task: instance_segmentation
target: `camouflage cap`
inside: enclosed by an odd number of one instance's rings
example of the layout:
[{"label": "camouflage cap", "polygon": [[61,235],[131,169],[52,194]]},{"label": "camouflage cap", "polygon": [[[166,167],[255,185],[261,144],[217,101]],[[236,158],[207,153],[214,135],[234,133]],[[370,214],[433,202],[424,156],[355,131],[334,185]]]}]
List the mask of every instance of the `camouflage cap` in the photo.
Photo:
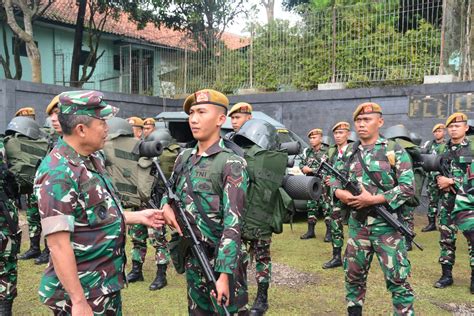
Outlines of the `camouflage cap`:
[{"label": "camouflage cap", "polygon": [[35,112],[34,108],[30,107],[23,107],[25,108],[21,108],[15,113],[15,117],[20,116],[35,116]]},{"label": "camouflage cap", "polygon": [[364,114],[371,114],[375,113],[382,114],[382,109],[380,105],[376,103],[372,102],[366,102],[361,104],[356,108],[356,109],[353,114],[353,120],[355,120],[359,115]]},{"label": "camouflage cap", "polygon": [[445,126],[448,127],[451,123],[456,122],[467,122],[468,118],[466,114],[458,112],[456,112],[449,116],[446,122]]},{"label": "camouflage cap", "polygon": [[313,134],[317,135],[318,134],[323,135],[323,133],[322,129],[318,128],[317,128],[310,130],[307,135],[308,138],[312,136]]},{"label": "camouflage cap", "polygon": [[433,133],[438,129],[445,129],[446,127],[444,124],[440,123],[438,124],[437,124],[433,127],[432,131]]},{"label": "camouflage cap", "polygon": [[46,114],[50,115],[53,109],[57,106],[58,106],[59,100],[59,95],[56,95],[51,101],[48,105],[46,109]]},{"label": "camouflage cap", "polygon": [[108,104],[103,99],[103,93],[98,91],[90,90],[88,91],[70,91],[64,92],[59,95],[59,105],[61,113],[72,115],[85,115],[101,119],[107,119],[113,117],[118,113],[119,109]]},{"label": "camouflage cap", "polygon": [[127,120],[129,124],[130,124],[135,127],[144,127],[144,122],[141,118],[137,117],[129,117]]},{"label": "camouflage cap", "polygon": [[231,109],[228,114],[228,116],[230,116],[235,113],[240,113],[251,114],[253,109],[252,110],[252,106],[248,103],[244,102],[238,102],[240,103],[236,103]]},{"label": "camouflage cap", "polygon": [[349,123],[344,121],[342,121],[335,124],[332,129],[333,132],[340,129],[350,131],[351,128]]},{"label": "camouflage cap", "polygon": [[155,125],[156,122],[154,118],[146,118],[143,122],[144,125]]},{"label": "camouflage cap", "polygon": [[190,108],[195,105],[206,104],[211,104],[216,105],[222,107],[226,109],[226,112],[229,105],[229,101],[227,97],[222,93],[215,90],[209,89],[203,89],[192,94],[187,97],[183,105],[183,110],[184,108],[185,113],[189,114]]}]

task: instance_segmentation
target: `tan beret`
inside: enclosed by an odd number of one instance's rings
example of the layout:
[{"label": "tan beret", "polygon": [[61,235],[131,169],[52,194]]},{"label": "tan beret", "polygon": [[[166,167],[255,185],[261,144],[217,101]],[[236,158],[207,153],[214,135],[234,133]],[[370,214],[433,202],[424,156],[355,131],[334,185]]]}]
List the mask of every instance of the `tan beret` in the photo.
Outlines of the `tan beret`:
[{"label": "tan beret", "polygon": [[323,133],[322,129],[318,128],[317,128],[310,130],[307,135],[308,138],[312,136],[313,134],[317,135],[318,134],[323,135]]},{"label": "tan beret", "polygon": [[185,113],[189,114],[190,108],[195,105],[207,104],[211,104],[219,106],[225,108],[227,112],[227,110],[229,105],[229,101],[227,97],[222,93],[215,90],[209,89],[204,89],[196,92],[188,96],[183,104],[183,108]]},{"label": "tan beret", "polygon": [[127,119],[128,123],[135,127],[144,127],[144,122],[141,118],[137,117],[131,117]]},{"label": "tan beret", "polygon": [[437,129],[444,129],[446,128],[444,124],[440,123],[438,124],[436,124],[433,128],[432,130],[433,134]]},{"label": "tan beret", "polygon": [[34,108],[30,107],[23,107],[25,108],[20,108],[15,114],[15,116],[33,116],[35,115],[35,111]]},{"label": "tan beret", "polygon": [[154,118],[146,118],[143,122],[144,125],[155,125],[156,122]]},{"label": "tan beret", "polygon": [[336,130],[342,129],[345,130],[350,131],[351,128],[349,123],[344,121],[342,121],[335,124],[332,129],[333,133]]},{"label": "tan beret", "polygon": [[230,116],[235,113],[240,113],[251,114],[253,109],[252,110],[252,106],[248,103],[244,102],[238,102],[240,103],[236,103],[231,109],[228,114],[228,116]]},{"label": "tan beret", "polygon": [[58,95],[54,97],[48,105],[46,109],[46,114],[50,115],[54,107],[58,106],[59,100],[59,95]]},{"label": "tan beret", "polygon": [[446,122],[445,126],[448,127],[451,123],[456,122],[467,122],[468,118],[466,114],[458,112],[454,113],[450,116],[448,118],[446,121]]},{"label": "tan beret", "polygon": [[356,109],[353,114],[353,119],[355,120],[357,117],[358,116],[362,114],[368,114],[377,113],[382,114],[382,109],[380,105],[376,103],[372,102],[367,102],[360,104]]}]

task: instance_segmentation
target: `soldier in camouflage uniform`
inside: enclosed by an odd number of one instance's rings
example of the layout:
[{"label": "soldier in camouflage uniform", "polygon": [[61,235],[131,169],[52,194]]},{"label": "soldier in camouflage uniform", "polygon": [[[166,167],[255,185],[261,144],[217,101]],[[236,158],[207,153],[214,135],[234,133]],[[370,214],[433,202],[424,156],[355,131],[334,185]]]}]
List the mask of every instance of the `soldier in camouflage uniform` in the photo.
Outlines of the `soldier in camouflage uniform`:
[{"label": "soldier in camouflage uniform", "polygon": [[[344,154],[347,158],[345,165],[349,178],[360,183],[362,192],[359,196],[354,196],[335,181],[335,196],[351,208],[351,214],[349,220],[349,238],[347,244],[344,261],[346,292],[346,297],[349,315],[361,315],[366,291],[366,282],[370,266],[375,253],[383,271],[387,288],[392,294],[392,301],[395,315],[413,315],[414,292],[407,280],[410,272],[410,263],[407,258],[405,239],[399,232],[370,210],[371,206],[386,203],[393,210],[400,209],[406,201],[414,195],[414,176],[409,155],[400,145],[396,144],[393,151],[387,151],[388,141],[379,134],[379,129],[383,126],[382,109],[377,103],[367,102],[358,106],[353,115],[355,125],[360,141],[350,145]],[[383,191],[374,181],[378,181],[390,190]],[[371,176],[364,171],[363,164],[371,172]]]},{"label": "soldier in camouflage uniform", "polygon": [[467,121],[467,116],[463,113],[454,113],[446,120],[446,126],[450,139],[447,143],[443,155],[449,160],[448,174],[438,175],[436,179],[438,187],[442,194],[440,198],[440,205],[438,219],[438,228],[440,232],[440,251],[439,262],[442,268],[442,276],[433,286],[437,288],[444,288],[453,284],[452,271],[455,261],[455,256],[457,233],[457,229],[452,217],[452,212],[454,208],[456,195],[462,185],[464,176],[468,166],[465,160],[468,157],[472,157],[472,147],[471,140],[466,137],[466,133],[469,128]]},{"label": "soldier in camouflage uniform", "polygon": [[141,118],[137,117],[131,117],[126,120],[132,125],[134,136],[137,139],[142,139],[144,138],[143,134],[144,122]]},{"label": "soldier in camouflage uniform", "polygon": [[468,244],[468,248],[470,260],[471,274],[470,290],[471,294],[474,294],[474,196],[472,189],[474,184],[472,175],[474,175],[474,162],[471,162],[464,177],[463,182],[457,194],[455,202],[455,206],[451,216],[456,226],[463,234],[466,238]]},{"label": "soldier in camouflage uniform", "polygon": [[[304,150],[302,160],[299,165],[300,168],[305,175],[311,175],[318,169],[319,165],[318,161],[325,155],[328,149],[326,145],[322,144],[322,139],[323,133],[321,129],[317,128],[312,130],[308,133],[308,136],[311,147]],[[307,202],[308,213],[307,217],[308,225],[308,231],[299,238],[301,239],[306,239],[315,238],[315,228],[317,220],[317,215],[318,211],[323,211],[325,199],[323,198],[316,201],[311,200]]]},{"label": "soldier in camouflage uniform", "polygon": [[14,298],[17,296],[17,256],[20,250],[21,236],[21,230],[18,224],[18,210],[14,203],[15,193],[15,187],[18,189],[15,185],[14,175],[8,172],[7,163],[7,159],[4,146],[3,139],[0,139],[0,201],[1,205],[0,214],[0,315],[12,315],[12,306]]},{"label": "soldier in camouflage uniform", "polygon": [[[241,213],[244,207],[246,190],[248,185],[248,177],[245,160],[232,152],[220,137],[220,129],[225,120],[229,102],[226,96],[214,90],[205,89],[191,95],[184,101],[184,111],[189,114],[189,123],[194,137],[198,142],[194,148],[185,150],[178,156],[173,174],[175,191],[185,208],[186,215],[194,227],[194,231],[207,250],[208,256],[216,274],[217,282],[216,287],[217,293],[212,292],[195,257],[190,253],[186,254],[185,263],[189,314],[194,315],[207,315],[222,314],[223,310],[220,306],[224,295],[227,299],[229,313],[245,313],[248,299],[246,277],[247,254],[241,240]],[[166,195],[162,201],[164,216],[168,223],[176,222],[174,213],[169,204]],[[221,169],[212,168],[213,161],[222,155],[226,155]],[[214,172],[223,184],[215,189],[210,180]],[[189,192],[196,197],[200,197],[198,201],[194,200]],[[220,187],[222,192],[216,192]],[[198,202],[203,207],[198,207]]]},{"label": "soldier in camouflage uniform", "polygon": [[[323,269],[327,269],[342,266],[341,249],[342,249],[344,237],[343,232],[343,212],[344,206],[336,200],[334,201],[331,194],[327,194],[330,198],[330,214],[331,238],[333,250],[333,257],[327,262],[322,265]],[[350,135],[350,124],[346,122],[337,122],[332,129],[336,145],[328,150],[328,163],[338,170],[341,170],[344,164],[343,161],[344,153],[348,146],[348,139]],[[326,176],[325,185],[329,188],[331,185],[330,176]]]},{"label": "soldier in camouflage uniform", "polygon": [[[37,197],[33,192],[30,197],[30,202],[27,209],[27,217],[30,241],[30,249],[25,252],[19,259],[25,260],[36,257],[34,261],[36,265],[48,263],[49,259],[49,250],[46,239],[44,240],[45,246],[38,257],[37,254],[40,249],[39,245],[42,231],[38,206]],[[52,150],[61,134],[61,127],[58,120],[59,106],[58,108],[59,94],[52,99],[46,109],[46,113],[51,123],[51,128],[47,129],[48,137],[48,143],[47,154]]]},{"label": "soldier in camouflage uniform", "polygon": [[[166,272],[170,257],[169,252],[167,248],[168,244],[166,237],[166,228],[162,227],[157,229],[149,229],[143,225],[133,225],[129,227],[128,233],[131,237],[133,245],[132,250],[132,269],[127,275],[127,281],[131,283],[144,280],[142,269],[146,257],[147,249],[147,239],[149,239],[152,246],[155,250],[155,259],[157,267],[156,277],[148,288],[153,291],[161,289],[167,285]],[[143,121],[143,135],[146,142],[149,135],[155,131],[155,120],[152,118],[148,118]],[[135,119],[132,125],[135,137],[137,136],[134,124],[141,124]]]},{"label": "soldier in camouflage uniform", "polygon": [[[429,205],[427,214],[428,220],[427,226],[422,229],[422,232],[436,231],[436,217],[438,212],[439,198],[441,194],[436,181],[436,175],[434,172],[430,172],[427,177],[427,191],[429,199]],[[446,129],[444,124],[436,124],[433,128],[434,139],[426,143],[423,149],[428,154],[436,155],[440,155],[444,151],[445,145],[445,131]]]},{"label": "soldier in camouflage uniform", "polygon": [[98,151],[104,147],[108,129],[106,119],[116,114],[118,109],[107,104],[102,99],[102,93],[95,91],[74,91],[62,93],[59,98],[59,119],[63,134],[55,147],[39,166],[36,176],[34,189],[37,194],[43,232],[48,241],[51,253],[51,260],[41,280],[39,290],[40,300],[57,314],[96,315],[122,315],[120,290],[124,287],[125,245],[125,224],[144,224],[157,226],[164,223],[159,221],[161,213],[156,210],[144,210],[140,212],[123,212],[119,198],[105,169],[104,156]]}]

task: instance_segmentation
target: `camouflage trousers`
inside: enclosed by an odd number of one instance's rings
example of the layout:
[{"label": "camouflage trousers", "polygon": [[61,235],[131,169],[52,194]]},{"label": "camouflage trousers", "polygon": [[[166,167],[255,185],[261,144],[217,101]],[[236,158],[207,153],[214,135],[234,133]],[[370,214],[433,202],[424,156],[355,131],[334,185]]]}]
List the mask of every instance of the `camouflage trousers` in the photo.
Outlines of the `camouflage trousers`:
[{"label": "camouflage trousers", "polygon": [[343,213],[340,207],[333,205],[330,212],[330,223],[332,243],[333,248],[342,248],[343,246],[344,239],[343,228]]},{"label": "camouflage trousers", "polygon": [[133,225],[129,227],[129,234],[131,237],[133,245],[132,250],[132,260],[137,262],[144,263],[147,251],[147,239],[149,239],[151,244],[156,251],[155,258],[156,264],[168,264],[170,260],[170,256],[169,252],[167,248],[168,242],[166,238],[166,229],[164,225],[162,228],[156,229],[148,228],[143,225]]},{"label": "camouflage trousers", "polygon": [[252,257],[255,257],[256,267],[256,273],[255,278],[257,283],[270,283],[271,279],[272,264],[271,259],[270,249],[271,243],[271,239],[260,239],[248,241],[250,245],[250,249],[251,259],[252,261]]},{"label": "camouflage trousers", "polygon": [[429,204],[428,208],[427,215],[430,218],[434,218],[436,217],[438,213],[438,209],[441,193],[437,185],[436,179],[432,179],[430,176],[428,179],[427,189],[427,193],[429,200]]},{"label": "camouflage trousers", "polygon": [[438,220],[438,229],[440,233],[440,241],[439,239],[440,250],[439,263],[445,265],[455,265],[456,238],[457,240],[457,228],[454,221],[451,216],[451,212],[453,211],[455,203],[455,199],[456,195],[451,192],[443,192],[441,199]]},{"label": "camouflage trousers", "polygon": [[415,207],[409,206],[403,206],[402,217],[404,223],[410,230],[414,231],[414,215]]},{"label": "camouflage trousers", "polygon": [[[122,292],[119,291],[106,295],[88,299],[87,301],[89,305],[92,309],[94,315],[118,316],[122,315],[122,304],[121,293]],[[63,300],[57,301],[51,299],[50,301],[46,301],[45,304],[52,310],[54,315],[61,315],[59,316],[71,315],[72,304],[70,300]]]},{"label": "camouflage trousers", "polygon": [[364,301],[367,288],[367,278],[374,253],[375,253],[384,274],[387,289],[392,293],[392,302],[395,314],[400,315],[414,315],[414,310],[413,306],[414,298],[414,293],[407,279],[410,273],[411,267],[407,254],[405,240],[398,232],[387,224],[381,223],[369,226],[363,226],[356,220],[351,217],[349,220],[349,236],[345,253],[344,260],[346,299],[348,306],[362,306]]},{"label": "camouflage trousers", "polygon": [[[0,300],[13,300],[17,295],[17,276],[18,272],[17,263],[17,256],[20,250],[20,246],[21,234],[16,238],[13,237],[4,215],[0,213]],[[10,212],[10,216],[14,223],[18,226],[18,210],[11,201],[10,201],[5,204]]]},{"label": "camouflage trousers", "polygon": [[[200,267],[197,259],[192,256],[186,257],[185,267],[187,284],[188,302],[188,310],[190,315],[224,315],[223,309],[219,306],[214,298],[211,294],[211,290]],[[238,259],[238,264],[232,275],[229,275],[230,303],[228,309],[230,313],[245,313],[247,310],[248,297],[247,284],[247,268],[249,257],[243,246]],[[214,259],[211,259],[212,266]]]},{"label": "camouflage trousers", "polygon": [[29,237],[32,238],[36,237],[40,237],[42,232],[41,221],[38,205],[38,200],[35,194],[28,195],[27,209],[26,213],[29,233]]},{"label": "camouflage trousers", "polygon": [[323,192],[320,199],[316,201],[314,200],[308,200],[307,205],[308,212],[307,217],[308,224],[309,223],[316,223],[317,221],[317,216],[320,211],[324,217],[325,222],[329,222],[330,220],[330,209],[331,209],[329,201],[328,196],[326,193],[324,188],[323,187]]},{"label": "camouflage trousers", "polygon": [[474,269],[474,210],[466,210],[457,213],[454,220],[456,225],[460,231],[462,231],[467,241],[470,260],[471,269]]}]

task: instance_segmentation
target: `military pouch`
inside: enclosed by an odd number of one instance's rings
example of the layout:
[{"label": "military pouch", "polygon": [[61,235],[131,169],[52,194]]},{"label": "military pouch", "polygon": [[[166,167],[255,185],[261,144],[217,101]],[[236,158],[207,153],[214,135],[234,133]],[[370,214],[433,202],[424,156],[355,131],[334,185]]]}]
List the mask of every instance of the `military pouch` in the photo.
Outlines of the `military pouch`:
[{"label": "military pouch", "polygon": [[179,274],[183,274],[185,271],[185,266],[186,258],[189,254],[191,249],[191,242],[187,239],[180,236],[178,232],[172,232],[171,235],[171,239],[168,244],[168,249],[170,253],[170,256],[176,271]]}]

